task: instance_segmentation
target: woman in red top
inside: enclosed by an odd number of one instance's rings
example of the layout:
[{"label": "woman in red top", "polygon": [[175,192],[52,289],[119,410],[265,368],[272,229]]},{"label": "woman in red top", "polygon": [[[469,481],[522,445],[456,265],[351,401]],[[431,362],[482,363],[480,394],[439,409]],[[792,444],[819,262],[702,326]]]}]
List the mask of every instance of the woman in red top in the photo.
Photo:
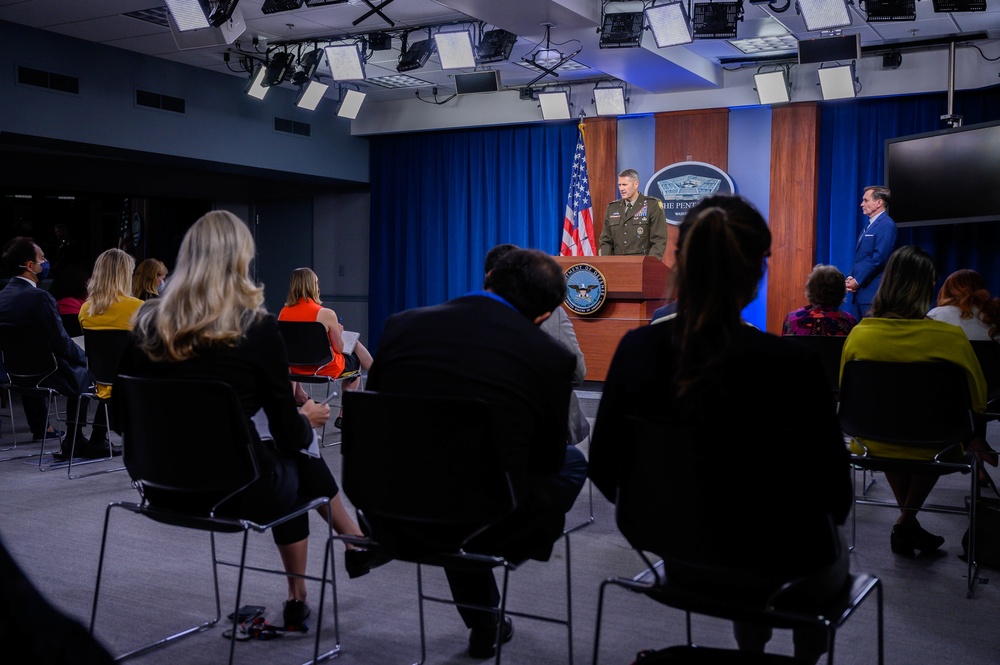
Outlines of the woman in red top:
[{"label": "woman in red top", "polygon": [[[372,364],[372,355],[359,341],[355,343],[353,351],[345,355],[342,335],[344,328],[333,309],[323,308],[319,295],[318,277],[310,268],[299,268],[292,271],[286,302],[277,319],[281,321],[321,322],[326,329],[329,337],[333,360],[324,366],[316,368],[299,367],[291,366],[291,373],[296,374],[328,376],[335,378],[344,373],[361,369],[368,371]],[[294,387],[297,402],[303,402],[309,397],[299,384],[295,382]],[[358,386],[358,380],[354,379],[343,386],[347,390],[355,390]],[[339,428],[341,424],[341,418],[337,417],[334,424]]]}]

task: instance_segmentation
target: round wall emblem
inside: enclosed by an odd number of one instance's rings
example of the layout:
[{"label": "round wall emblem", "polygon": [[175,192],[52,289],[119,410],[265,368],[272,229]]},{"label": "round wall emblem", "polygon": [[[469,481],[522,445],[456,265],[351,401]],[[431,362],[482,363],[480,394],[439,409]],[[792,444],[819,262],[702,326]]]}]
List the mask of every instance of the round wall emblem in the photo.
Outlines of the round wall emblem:
[{"label": "round wall emblem", "polygon": [[704,197],[719,194],[735,194],[735,187],[729,175],[717,167],[706,163],[689,161],[676,163],[663,168],[652,176],[644,188],[645,195],[658,198],[663,201],[666,221],[671,224],[679,226],[688,210]]},{"label": "round wall emblem", "polygon": [[607,291],[605,278],[602,273],[593,266],[588,264],[577,264],[568,268],[565,272],[567,284],[567,293],[564,301],[567,307],[576,314],[585,315],[591,314],[599,310],[605,302]]}]

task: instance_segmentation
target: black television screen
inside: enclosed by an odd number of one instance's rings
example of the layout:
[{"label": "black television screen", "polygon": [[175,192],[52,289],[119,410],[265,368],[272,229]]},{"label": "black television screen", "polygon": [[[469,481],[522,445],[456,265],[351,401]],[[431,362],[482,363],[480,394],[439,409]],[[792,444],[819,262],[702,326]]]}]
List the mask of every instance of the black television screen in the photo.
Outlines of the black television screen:
[{"label": "black television screen", "polygon": [[889,213],[900,226],[916,226],[951,223],[1000,221],[1000,121],[891,139],[885,141],[885,182],[892,194]]}]

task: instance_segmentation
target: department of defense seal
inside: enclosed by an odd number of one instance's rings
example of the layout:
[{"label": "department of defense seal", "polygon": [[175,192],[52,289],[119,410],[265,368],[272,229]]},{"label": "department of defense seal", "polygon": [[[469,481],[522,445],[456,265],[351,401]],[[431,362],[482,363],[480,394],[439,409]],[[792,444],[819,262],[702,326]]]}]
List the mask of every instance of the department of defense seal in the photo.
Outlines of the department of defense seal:
[{"label": "department of defense seal", "polygon": [[573,312],[580,315],[589,315],[600,309],[604,303],[607,295],[606,281],[602,273],[593,266],[584,263],[571,266],[564,272],[567,283],[567,292],[564,303]]}]

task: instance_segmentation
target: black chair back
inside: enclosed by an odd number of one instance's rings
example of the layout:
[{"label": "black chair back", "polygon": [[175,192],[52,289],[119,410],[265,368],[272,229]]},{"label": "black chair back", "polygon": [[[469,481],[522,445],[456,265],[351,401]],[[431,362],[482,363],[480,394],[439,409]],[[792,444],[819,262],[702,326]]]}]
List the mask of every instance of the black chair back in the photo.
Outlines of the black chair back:
[{"label": "black chair back", "polygon": [[223,382],[143,378],[119,375],[114,384],[115,411],[123,429],[125,466],[153,504],[199,506],[210,512],[255,481],[259,475],[247,419],[233,388]]},{"label": "black chair back", "polygon": [[987,383],[987,394],[990,401],[1000,397],[1000,344],[992,340],[972,340],[971,344],[979,362]]},{"label": "black chair back", "polygon": [[784,337],[811,350],[819,355],[825,376],[833,394],[838,394],[840,379],[840,366],[843,347],[847,336],[822,336],[818,335],[802,336],[788,336]]},{"label": "black chair back", "polygon": [[94,382],[105,385],[112,385],[114,381],[131,332],[127,330],[94,330],[88,329],[83,331],[88,368]]},{"label": "black chair back", "polygon": [[25,326],[5,324],[0,326],[0,350],[2,350],[3,366],[12,384],[27,387],[36,386],[47,377],[56,372],[58,368],[57,360],[45,336],[37,326]]},{"label": "black chair back", "polygon": [[966,371],[961,367],[949,362],[914,362],[910,363],[861,360],[852,360],[845,364],[840,389],[839,421],[844,432],[853,437],[941,450],[953,444],[966,441],[973,436],[974,428]]},{"label": "black chair back", "polygon": [[312,367],[325,365],[333,360],[333,354],[324,324],[316,322],[278,321],[279,331],[285,343],[289,364],[293,366],[303,366]]},{"label": "black chair back", "polygon": [[[345,394],[343,440],[343,485],[353,504],[375,525],[380,520],[419,527],[452,528],[462,543],[513,511],[516,503],[508,475],[504,469],[487,405],[482,400],[392,394],[358,391]],[[373,535],[376,540],[384,540],[377,531]]]}]

